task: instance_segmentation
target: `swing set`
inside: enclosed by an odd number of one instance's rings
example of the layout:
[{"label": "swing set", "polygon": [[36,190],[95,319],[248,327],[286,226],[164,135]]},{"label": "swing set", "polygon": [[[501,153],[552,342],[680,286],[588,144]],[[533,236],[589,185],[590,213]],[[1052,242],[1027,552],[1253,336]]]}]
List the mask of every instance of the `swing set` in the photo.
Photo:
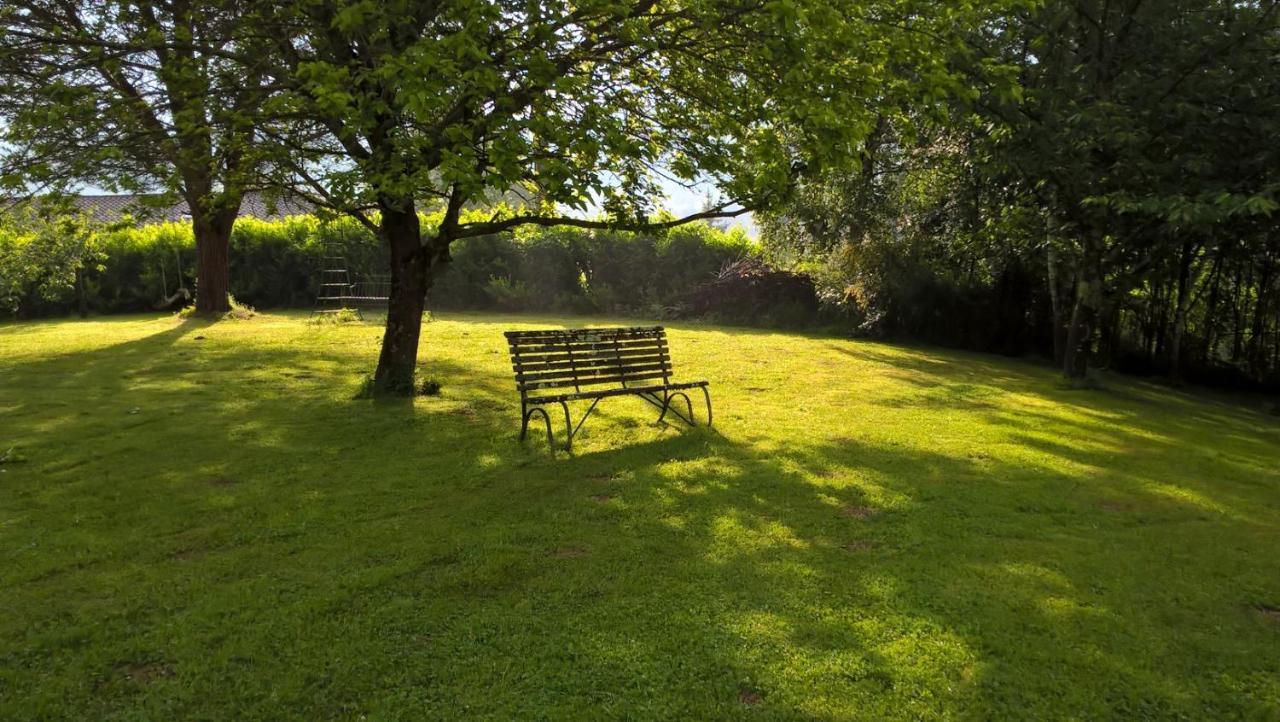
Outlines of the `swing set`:
[{"label": "swing set", "polygon": [[175,270],[176,284],[174,292],[170,295],[167,277],[167,272],[163,255],[160,259],[160,270],[163,298],[154,305],[155,310],[167,309],[180,299],[186,302],[191,300],[192,294],[185,284],[185,280],[182,273],[182,265],[180,252],[175,246],[174,250],[176,262]]},{"label": "swing set", "polygon": [[353,310],[359,318],[363,319],[362,308],[386,308],[390,293],[390,274],[368,273],[352,274],[346,252],[346,239],[344,234],[342,241],[325,243],[322,252],[322,265],[319,271],[316,300],[312,315],[336,314],[345,310]]}]

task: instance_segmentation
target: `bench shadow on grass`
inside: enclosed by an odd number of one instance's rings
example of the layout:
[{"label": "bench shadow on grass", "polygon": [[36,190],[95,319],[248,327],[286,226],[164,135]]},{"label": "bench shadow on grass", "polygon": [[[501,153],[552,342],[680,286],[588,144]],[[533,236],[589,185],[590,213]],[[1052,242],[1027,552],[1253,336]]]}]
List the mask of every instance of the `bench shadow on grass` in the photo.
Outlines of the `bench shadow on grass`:
[{"label": "bench shadow on grass", "polygon": [[[83,405],[20,432],[34,458],[8,488],[22,492],[12,509],[32,537],[77,527],[77,537],[15,558],[3,580],[23,590],[19,624],[77,619],[93,589],[95,647],[5,639],[35,669],[107,679],[86,699],[83,687],[18,690],[105,708],[166,695],[193,713],[230,683],[250,712],[282,703],[318,715],[448,700],[480,712],[542,714],[587,710],[640,717],[729,716],[749,705],[797,716],[936,716],[961,709],[982,716],[1053,713],[1099,716],[1117,708],[1164,715],[1198,711],[1197,695],[1210,695],[1220,712],[1239,699],[1249,660],[1227,659],[1212,680],[1165,659],[1185,643],[1178,618],[1151,619],[1143,605],[1151,568],[1193,551],[1201,536],[1172,537],[1156,548],[1125,544],[1130,528],[1183,519],[1192,507],[1120,474],[1096,476],[844,439],[817,438],[764,452],[763,439],[697,431],[551,460],[539,435],[520,447],[509,380],[433,362],[432,372],[448,379],[445,397],[413,404],[351,401],[366,356],[352,350],[200,348],[190,339],[202,326],[184,324],[134,342],[16,367],[11,375],[43,388],[18,418],[36,419],[42,404]],[[1027,437],[1024,442],[1100,469],[1124,455],[1155,458],[1199,427],[1120,411],[1135,431],[1113,439],[1105,452]],[[171,662],[174,676],[141,688],[111,681],[112,670],[154,656]],[[1244,488],[1219,501],[1236,522],[1256,523]],[[1195,617],[1194,579],[1172,579],[1161,593],[1187,596]],[[1226,610],[1216,629],[1244,634],[1251,620]],[[1014,427],[1052,421],[1029,413],[997,419]],[[1091,507],[1093,499],[1123,499],[1127,510]],[[612,408],[597,423],[619,423],[633,414]],[[956,383],[954,375],[933,367],[931,384]],[[1234,452],[1252,462],[1256,448],[1246,443]],[[232,657],[239,668],[201,660]]]}]

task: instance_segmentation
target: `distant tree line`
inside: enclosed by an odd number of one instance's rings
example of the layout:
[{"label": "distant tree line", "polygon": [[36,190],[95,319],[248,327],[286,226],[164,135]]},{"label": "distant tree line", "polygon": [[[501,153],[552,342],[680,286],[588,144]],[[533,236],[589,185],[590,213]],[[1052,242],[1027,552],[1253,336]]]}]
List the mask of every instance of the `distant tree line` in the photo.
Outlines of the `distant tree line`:
[{"label": "distant tree line", "polygon": [[1280,171],[1280,15],[1275,2],[1050,0],[969,31],[950,59],[971,79],[968,91],[881,114],[859,150],[859,167],[805,179],[788,203],[763,215],[764,237],[772,259],[815,272],[824,294],[866,332],[915,337],[984,350],[1052,355],[1071,379],[1082,379],[1091,364],[1192,379],[1255,385],[1280,383],[1280,230],[1276,216]]}]

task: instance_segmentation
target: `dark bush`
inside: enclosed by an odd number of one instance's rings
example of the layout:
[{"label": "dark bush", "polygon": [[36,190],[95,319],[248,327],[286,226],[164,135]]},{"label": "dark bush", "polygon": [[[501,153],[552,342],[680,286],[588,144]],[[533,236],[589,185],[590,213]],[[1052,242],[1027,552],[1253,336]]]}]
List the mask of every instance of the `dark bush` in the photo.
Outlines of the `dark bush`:
[{"label": "dark bush", "polygon": [[714,278],[701,284],[687,295],[681,314],[699,317],[709,317],[729,321],[791,326],[802,325],[814,319],[817,314],[819,302],[814,282],[809,276],[781,270],[772,267],[757,258],[748,257],[725,264]]}]

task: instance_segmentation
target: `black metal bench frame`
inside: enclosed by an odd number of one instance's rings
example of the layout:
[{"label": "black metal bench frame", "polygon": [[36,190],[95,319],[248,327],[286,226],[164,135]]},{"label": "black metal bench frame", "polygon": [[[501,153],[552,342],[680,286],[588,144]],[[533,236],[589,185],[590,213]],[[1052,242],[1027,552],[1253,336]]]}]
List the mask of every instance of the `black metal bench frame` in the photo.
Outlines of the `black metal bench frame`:
[{"label": "black metal bench frame", "polygon": [[[530,421],[538,413],[545,422],[549,447],[555,449],[549,406],[559,405],[563,409],[567,434],[564,449],[571,450],[574,437],[602,399],[633,394],[660,409],[659,424],[670,412],[691,426],[695,425],[692,402],[685,391],[697,388],[703,392],[707,413],[706,426],[712,426],[712,410],[707,381],[672,382],[672,369],[664,327],[506,331],[517,388],[521,396],[521,442],[526,438]],[[569,402],[590,400],[591,404],[575,425],[572,420]],[[686,416],[673,403],[681,398],[686,402]]]}]

